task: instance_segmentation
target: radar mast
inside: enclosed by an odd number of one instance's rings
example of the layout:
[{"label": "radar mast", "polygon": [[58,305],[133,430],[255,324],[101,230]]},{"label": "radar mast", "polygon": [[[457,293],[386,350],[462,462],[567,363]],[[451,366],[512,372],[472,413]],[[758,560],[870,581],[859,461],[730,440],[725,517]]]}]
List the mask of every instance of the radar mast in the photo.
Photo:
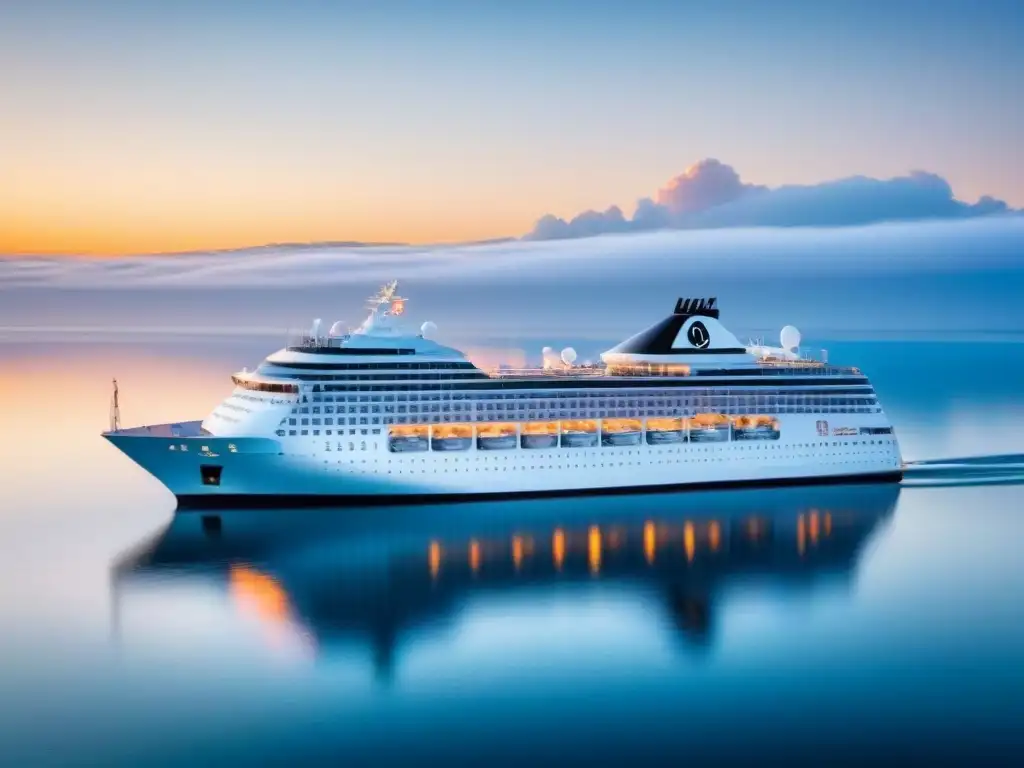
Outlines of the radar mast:
[{"label": "radar mast", "polygon": [[121,430],[121,424],[119,404],[119,393],[116,378],[112,379],[113,389],[110,404],[110,431],[115,432]]}]

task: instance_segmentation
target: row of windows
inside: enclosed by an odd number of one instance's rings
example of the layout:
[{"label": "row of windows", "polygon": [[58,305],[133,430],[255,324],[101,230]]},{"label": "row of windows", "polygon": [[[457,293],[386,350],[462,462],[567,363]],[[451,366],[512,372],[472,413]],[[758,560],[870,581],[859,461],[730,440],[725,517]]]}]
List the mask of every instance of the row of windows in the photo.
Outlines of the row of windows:
[{"label": "row of windows", "polygon": [[682,403],[688,398],[733,398],[738,397],[761,400],[782,397],[857,397],[874,396],[871,387],[853,388],[798,389],[782,390],[705,389],[685,390],[667,390],[640,393],[626,392],[589,393],[585,392],[554,392],[479,394],[455,392],[422,392],[414,388],[396,388],[380,390],[399,394],[360,394],[367,391],[379,391],[363,388],[347,390],[346,395],[324,394],[339,391],[329,387],[321,388],[315,387],[312,395],[303,395],[303,402],[331,402],[353,401],[357,398],[362,402],[427,401],[437,402],[458,401],[489,402],[529,402],[537,400],[545,400],[553,402],[605,402],[611,400],[624,404],[635,405],[675,398],[677,403]]},{"label": "row of windows", "polygon": [[[405,409],[399,409],[399,415],[392,415],[389,411],[382,415],[337,417],[288,417],[289,426],[316,426],[337,424],[364,425],[426,423],[456,423],[462,421],[492,421],[496,414],[486,413],[449,413],[441,414],[410,406],[408,415],[404,415]],[[517,412],[505,412],[508,417],[520,420],[553,420],[562,419],[670,417],[695,415],[697,411],[691,408],[685,413],[680,410],[664,409],[572,411],[559,411],[521,410]],[[721,409],[728,415],[838,414],[859,414],[876,413],[882,410],[874,404],[866,404],[860,407],[847,407],[773,406],[742,409]],[[379,410],[373,407],[371,414],[379,414]],[[366,413],[366,408],[361,408],[360,413]]]},{"label": "row of windows", "polygon": [[691,375],[722,377],[781,376],[807,376],[811,377],[824,376],[864,376],[858,369],[840,366],[820,365],[797,366],[789,365],[767,365],[756,368],[712,369],[708,368],[692,370]]},{"label": "row of windows", "polygon": [[[660,464],[681,463],[736,462],[736,457],[706,457],[704,458],[686,458],[671,460],[623,461],[602,463],[593,467],[607,468],[637,466]],[[556,470],[579,468],[579,464],[571,465],[540,464],[535,466],[487,467],[464,468],[462,472],[501,471]],[[878,458],[851,460],[844,456],[841,460],[828,462],[820,461],[821,454],[797,454],[787,458],[810,458],[819,459],[818,464],[830,464],[842,466],[848,466],[861,464],[868,465],[873,464],[877,466]],[[426,474],[427,470],[423,469],[418,472],[414,470],[396,470],[395,474]],[[460,472],[460,469],[440,469],[435,468],[432,473]],[[885,463],[894,466],[898,465],[896,459]],[[876,450],[875,454],[880,456],[885,454]],[[393,470],[387,470],[387,474],[392,474]],[[872,452],[863,452],[866,456]],[[376,474],[378,470],[372,470]]]},{"label": "row of windows", "polygon": [[598,410],[639,410],[692,408],[702,410],[729,412],[742,412],[780,407],[840,408],[872,406],[878,404],[874,397],[854,398],[799,397],[800,396],[773,398],[683,398],[645,401],[625,400],[597,402],[575,401],[558,402],[554,401],[494,403],[440,403],[436,401],[399,398],[397,405],[392,402],[366,404],[367,397],[359,398],[359,405],[352,399],[348,405],[303,405],[292,408],[292,413],[305,414],[382,413],[386,414],[425,413],[452,413],[457,414],[540,411],[594,413]]},{"label": "row of windows", "polygon": [[[543,378],[537,381],[498,379],[476,382],[423,383],[406,385],[393,385],[313,384],[313,391],[442,391],[447,392],[454,389],[514,394],[521,391],[538,390],[556,391],[563,390],[575,390],[581,392],[612,392],[624,389],[646,390],[665,388],[665,382],[654,380],[618,380],[601,378],[585,379],[572,379]],[[689,391],[718,388],[725,392],[735,391],[737,384],[761,392],[771,389],[788,391],[800,388],[808,389],[815,387],[821,391],[836,391],[837,386],[859,387],[851,391],[861,391],[869,386],[864,379],[834,378],[815,381],[787,380],[774,380],[733,382],[729,381],[692,381],[682,380],[671,382],[674,390],[684,389]]]},{"label": "row of windows", "polygon": [[254,381],[237,376],[232,376],[232,380],[238,387],[249,390],[262,392],[288,394],[294,394],[298,393],[298,385],[290,383],[271,383]]},{"label": "row of windows", "polygon": [[[360,429],[349,428],[347,434],[352,437],[358,433],[363,436],[370,434],[378,435],[382,432],[380,427],[370,429],[362,426]],[[306,429],[298,430],[293,429],[289,430],[279,429],[274,434],[281,437],[286,436],[306,436],[310,435],[310,430]],[[339,436],[346,434],[346,430],[344,428],[335,430],[329,429],[323,430],[317,429],[313,429],[311,433],[314,436],[320,436],[322,431],[325,436],[331,436],[335,434]]]},{"label": "row of windows", "polygon": [[[474,410],[500,411],[505,410],[544,409],[643,408],[657,407],[718,406],[726,407],[734,403],[746,407],[761,405],[808,405],[835,406],[871,404],[876,400],[872,393],[864,392],[855,397],[839,397],[828,395],[795,393],[775,396],[730,396],[726,395],[674,397],[658,397],[638,399],[613,398],[533,399],[484,400],[441,399],[438,395],[350,395],[346,397],[329,395],[313,395],[311,407],[307,396],[301,400],[308,405],[300,405],[292,412],[307,413],[319,413],[322,406],[324,413],[333,413],[334,405],[319,406],[315,403],[347,403],[351,413],[355,403],[413,403],[437,403],[454,412],[470,412]],[[385,412],[390,412],[393,406],[385,405]],[[339,405],[338,412],[344,412],[343,406]]]},{"label": "row of windows", "polygon": [[480,372],[436,373],[412,374],[397,373],[389,374],[364,374],[360,375],[346,374],[331,375],[319,374],[295,374],[290,377],[304,381],[323,381],[340,382],[363,381],[420,381],[427,380],[438,381],[445,380],[488,379],[487,374]]}]

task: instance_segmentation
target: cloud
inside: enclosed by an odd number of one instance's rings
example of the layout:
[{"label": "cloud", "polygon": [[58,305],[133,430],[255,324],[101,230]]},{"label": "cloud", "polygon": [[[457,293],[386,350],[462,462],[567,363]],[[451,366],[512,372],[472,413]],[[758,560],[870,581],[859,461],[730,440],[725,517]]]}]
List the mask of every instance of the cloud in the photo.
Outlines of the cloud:
[{"label": "cloud", "polygon": [[753,192],[765,191],[766,188],[744,184],[737,173],[732,167],[714,159],[706,159],[691,166],[683,173],[668,182],[666,186],[657,192],[656,204],[664,209],[673,217],[677,218],[735,201]]},{"label": "cloud", "polygon": [[706,159],[694,165],[670,181],[651,198],[639,199],[632,219],[625,218],[620,208],[613,206],[604,212],[586,211],[567,221],[549,214],[541,218],[524,240],[566,239],[621,232],[654,230],[773,226],[848,226],[890,221],[910,221],[926,219],[957,219],[1012,212],[1005,202],[986,195],[973,205],[957,200],[949,183],[942,177],[929,172],[915,171],[905,176],[884,180],[858,176],[812,185],[788,185],[772,189],[743,182],[734,168],[715,159]]},{"label": "cloud", "polygon": [[[903,222],[832,228],[790,227],[694,229],[611,235],[599,238],[466,246],[272,249],[244,257],[229,253],[92,259],[70,258],[0,259],[0,348],[10,342],[55,343],[62,354],[86,354],[81,340],[133,343],[141,354],[155,354],[150,345],[172,333],[182,336],[182,349],[192,349],[192,334],[224,339],[216,352],[227,365],[250,365],[285,342],[287,329],[306,329],[315,317],[356,326],[365,317],[365,297],[387,279],[398,278],[412,328],[429,319],[438,325],[438,341],[461,348],[523,348],[534,361],[543,346],[574,347],[582,360],[592,357],[670,312],[678,296],[717,296],[731,330],[742,339],[759,335],[775,339],[783,324],[797,325],[808,339],[834,339],[836,329],[855,338],[894,337],[907,333],[942,339],[974,332],[1003,338],[1024,328],[1024,216],[989,216],[969,219]],[[266,335],[261,345],[244,341]]]},{"label": "cloud", "polygon": [[602,212],[590,210],[578,215],[568,222],[550,214],[541,218],[536,224],[530,239],[549,240],[591,236],[608,233],[629,231],[631,226],[618,206],[613,206]]}]

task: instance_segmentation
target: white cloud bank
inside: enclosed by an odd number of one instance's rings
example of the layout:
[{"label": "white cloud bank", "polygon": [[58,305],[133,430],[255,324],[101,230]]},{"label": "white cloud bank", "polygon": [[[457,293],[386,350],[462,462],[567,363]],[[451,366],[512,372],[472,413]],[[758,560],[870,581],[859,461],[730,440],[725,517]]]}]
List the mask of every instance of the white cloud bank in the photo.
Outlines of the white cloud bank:
[{"label": "white cloud bank", "polygon": [[771,188],[744,183],[733,167],[714,159],[707,159],[690,167],[657,192],[654,199],[644,198],[638,201],[633,217],[628,219],[617,205],[602,211],[586,211],[567,221],[549,214],[542,217],[524,239],[531,240],[567,239],[614,233],[658,230],[772,226],[781,227],[808,226],[826,227],[859,225],[889,221],[908,221],[934,219],[958,219],[1013,212],[1005,202],[986,196],[973,205],[956,199],[948,182],[938,175],[921,171],[886,180],[858,176],[806,186],[793,185]]}]

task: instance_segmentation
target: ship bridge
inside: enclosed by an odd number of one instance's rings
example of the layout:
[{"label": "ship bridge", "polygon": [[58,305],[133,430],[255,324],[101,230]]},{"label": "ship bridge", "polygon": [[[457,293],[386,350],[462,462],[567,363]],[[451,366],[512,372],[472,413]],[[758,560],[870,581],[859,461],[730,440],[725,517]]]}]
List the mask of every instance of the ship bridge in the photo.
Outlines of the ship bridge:
[{"label": "ship bridge", "polygon": [[356,362],[378,368],[433,368],[429,363],[442,364],[444,368],[474,368],[459,350],[443,345],[428,337],[437,329],[432,322],[424,322],[417,333],[409,331],[403,324],[406,299],[396,295],[397,281],[392,281],[368,300],[369,315],[356,329],[346,330],[340,321],[333,324],[328,332],[322,334],[319,320],[315,321],[310,332],[301,336],[285,348],[269,356],[258,370],[262,375],[289,376],[301,370],[351,369],[357,366]]}]

